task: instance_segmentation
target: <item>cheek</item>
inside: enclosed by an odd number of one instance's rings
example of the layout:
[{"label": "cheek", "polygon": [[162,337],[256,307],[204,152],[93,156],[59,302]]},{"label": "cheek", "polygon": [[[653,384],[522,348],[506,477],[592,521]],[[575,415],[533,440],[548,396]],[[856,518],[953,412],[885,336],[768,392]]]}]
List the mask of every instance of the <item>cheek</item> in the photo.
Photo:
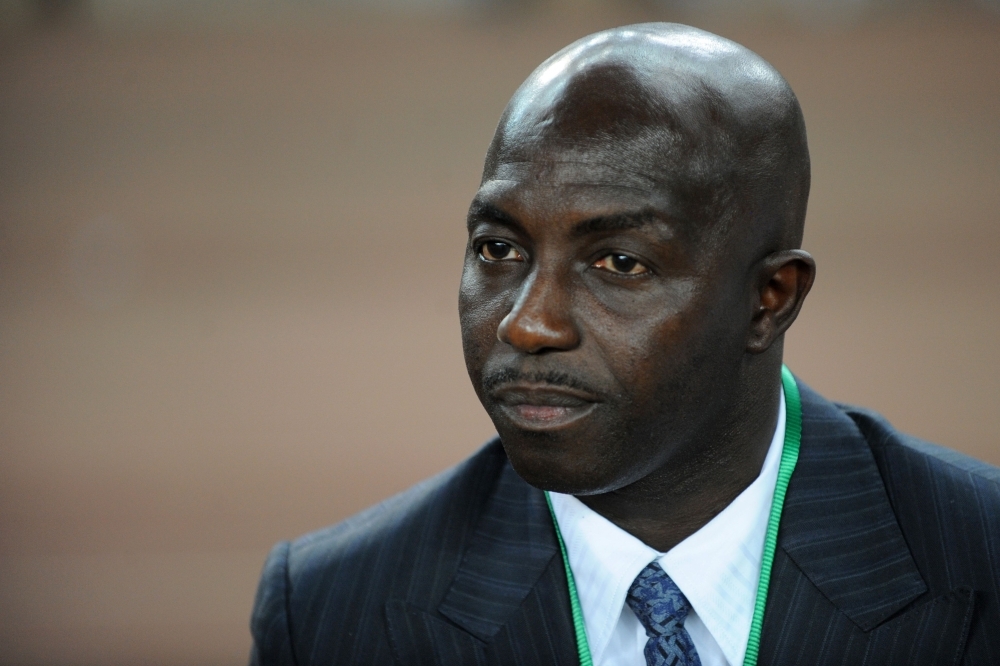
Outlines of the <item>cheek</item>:
[{"label": "cheek", "polygon": [[731,386],[740,368],[743,355],[738,328],[733,322],[713,316],[711,304],[705,304],[676,313],[672,317],[643,328],[643,335],[636,336],[630,351],[628,370],[634,378],[632,398],[640,414],[650,415],[644,427],[651,430],[669,430],[682,439],[699,423],[718,411],[727,386]]},{"label": "cheek", "polygon": [[459,313],[464,355],[469,372],[475,376],[481,367],[489,351],[497,341],[496,334],[500,323],[509,310],[509,298],[506,291],[499,290],[478,272],[474,266],[470,268],[467,264],[462,277],[459,295]]},{"label": "cheek", "polygon": [[589,327],[607,365],[612,368],[623,384],[641,390],[657,384],[665,372],[669,374],[671,368],[683,363],[684,358],[691,353],[693,344],[704,328],[703,314],[694,280],[678,280],[654,293],[633,295],[612,299],[595,299],[591,306],[595,314],[588,317]]}]

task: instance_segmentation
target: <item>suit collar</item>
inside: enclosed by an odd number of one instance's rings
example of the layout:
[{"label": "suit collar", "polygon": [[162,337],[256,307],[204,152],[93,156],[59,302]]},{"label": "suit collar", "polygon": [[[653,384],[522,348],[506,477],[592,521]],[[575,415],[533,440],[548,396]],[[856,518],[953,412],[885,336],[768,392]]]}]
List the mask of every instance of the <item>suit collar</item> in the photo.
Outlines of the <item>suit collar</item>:
[{"label": "suit collar", "polygon": [[517,475],[508,463],[503,467],[484,512],[469,543],[452,584],[438,609],[441,614],[482,641],[489,642],[521,605],[559,550],[551,518],[542,492],[530,486]]},{"label": "suit collar", "polygon": [[907,546],[888,498],[878,467],[868,444],[853,421],[839,409],[799,382],[802,401],[802,437],[799,458],[786,495],[779,535],[779,545],[828,600],[863,630],[867,631],[880,624],[928,590]]}]

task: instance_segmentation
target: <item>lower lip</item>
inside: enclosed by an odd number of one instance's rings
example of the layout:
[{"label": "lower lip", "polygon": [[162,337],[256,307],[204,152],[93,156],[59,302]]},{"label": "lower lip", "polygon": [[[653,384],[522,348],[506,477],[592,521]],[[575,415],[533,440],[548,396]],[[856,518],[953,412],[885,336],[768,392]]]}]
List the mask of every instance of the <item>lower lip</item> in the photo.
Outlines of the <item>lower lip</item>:
[{"label": "lower lip", "polygon": [[502,409],[511,420],[519,427],[530,430],[550,430],[566,426],[588,415],[595,407],[597,403],[588,403],[577,407],[520,404],[516,405],[502,405]]}]

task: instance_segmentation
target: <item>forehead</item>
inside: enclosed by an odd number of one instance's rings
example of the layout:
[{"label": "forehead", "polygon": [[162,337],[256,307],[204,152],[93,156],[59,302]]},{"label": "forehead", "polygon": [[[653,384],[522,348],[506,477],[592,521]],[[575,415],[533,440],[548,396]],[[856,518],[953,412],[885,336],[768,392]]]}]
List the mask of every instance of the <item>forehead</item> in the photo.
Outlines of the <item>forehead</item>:
[{"label": "forehead", "polygon": [[693,222],[678,186],[679,176],[653,159],[650,151],[626,141],[617,141],[604,145],[585,145],[550,141],[546,142],[526,142],[501,150],[484,175],[484,179],[473,203],[473,211],[483,206],[497,208],[520,220],[551,220],[636,212],[654,216],[675,226]]}]

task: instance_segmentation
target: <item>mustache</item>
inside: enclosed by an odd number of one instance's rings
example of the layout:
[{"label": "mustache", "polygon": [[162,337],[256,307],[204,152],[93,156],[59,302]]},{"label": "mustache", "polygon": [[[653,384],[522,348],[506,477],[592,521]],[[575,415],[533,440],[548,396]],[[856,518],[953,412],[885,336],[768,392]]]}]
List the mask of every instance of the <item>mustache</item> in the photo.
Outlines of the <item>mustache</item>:
[{"label": "mustache", "polygon": [[524,372],[510,368],[504,368],[484,375],[482,382],[484,391],[489,393],[501,385],[518,382],[537,384],[547,384],[553,386],[560,386],[596,395],[602,395],[603,392],[593,387],[587,383],[567,373],[556,371],[534,372]]}]

